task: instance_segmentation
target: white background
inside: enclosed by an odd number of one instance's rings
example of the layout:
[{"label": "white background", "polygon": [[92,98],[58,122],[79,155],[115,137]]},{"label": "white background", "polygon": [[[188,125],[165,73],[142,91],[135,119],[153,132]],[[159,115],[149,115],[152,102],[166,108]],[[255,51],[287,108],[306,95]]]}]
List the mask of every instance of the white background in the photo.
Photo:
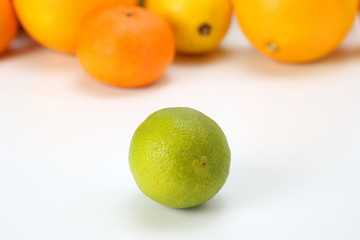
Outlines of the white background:
[{"label": "white background", "polygon": [[[211,55],[199,57],[178,57],[164,76],[153,86],[140,89],[119,89],[103,85],[85,75],[74,56],[60,54],[38,46],[25,36],[20,37],[12,46],[12,50],[0,58],[0,240],[62,240],[170,239],[319,240],[360,240],[360,173],[360,26],[358,22],[338,51],[323,60],[309,64],[295,65],[278,63],[262,56],[252,48],[234,23],[220,49]],[[138,189],[129,170],[127,158],[129,143],[136,128],[149,114],[163,107],[188,106],[201,111],[215,120],[222,128],[227,136],[232,152],[232,164],[228,181],[218,195],[207,203],[197,208],[182,210],[169,209],[146,198]]]}]

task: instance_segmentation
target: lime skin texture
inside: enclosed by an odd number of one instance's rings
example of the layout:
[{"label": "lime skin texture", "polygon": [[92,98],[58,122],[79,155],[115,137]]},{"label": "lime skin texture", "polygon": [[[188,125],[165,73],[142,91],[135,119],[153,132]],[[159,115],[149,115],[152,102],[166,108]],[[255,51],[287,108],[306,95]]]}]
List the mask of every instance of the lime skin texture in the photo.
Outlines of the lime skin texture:
[{"label": "lime skin texture", "polygon": [[158,111],[150,115],[136,130],[131,141],[129,153],[129,162],[130,168],[137,185],[144,194],[153,200],[166,206],[174,208],[188,208],[198,206],[209,200],[216,195],[225,183],[229,173],[231,156],[230,149],[226,137],[220,127],[210,118],[198,111],[190,108],[167,108]]}]

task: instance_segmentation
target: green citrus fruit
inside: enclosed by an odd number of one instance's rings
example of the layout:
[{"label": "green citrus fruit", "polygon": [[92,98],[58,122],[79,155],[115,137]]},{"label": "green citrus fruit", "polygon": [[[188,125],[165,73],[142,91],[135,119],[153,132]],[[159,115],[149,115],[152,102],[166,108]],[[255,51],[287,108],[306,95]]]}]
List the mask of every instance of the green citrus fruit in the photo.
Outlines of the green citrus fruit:
[{"label": "green citrus fruit", "polygon": [[187,208],[199,205],[209,200],[221,189],[225,182],[229,173],[230,161],[230,150],[225,135],[219,126],[211,119],[198,111],[188,108],[166,108],[158,111],[150,115],[137,129],[132,139],[129,154],[129,162],[131,171],[138,186],[142,192],[150,198],[164,205],[175,208]]}]

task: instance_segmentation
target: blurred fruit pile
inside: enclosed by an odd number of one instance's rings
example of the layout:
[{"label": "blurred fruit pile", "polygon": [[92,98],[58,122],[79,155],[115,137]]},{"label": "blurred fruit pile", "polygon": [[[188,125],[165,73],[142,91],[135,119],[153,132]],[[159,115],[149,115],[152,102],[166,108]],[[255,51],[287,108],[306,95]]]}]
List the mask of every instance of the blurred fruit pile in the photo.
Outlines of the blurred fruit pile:
[{"label": "blurred fruit pile", "polygon": [[0,54],[4,53],[18,32],[18,21],[29,35],[40,44],[51,49],[65,53],[76,54],[85,71],[101,82],[120,87],[139,87],[149,85],[159,78],[173,61],[175,53],[193,55],[208,53],[216,49],[226,34],[230,25],[233,9],[244,33],[257,50],[270,58],[285,62],[299,63],[317,60],[326,56],[336,49],[349,31],[358,10],[359,0],[242,0],[0,0]]}]

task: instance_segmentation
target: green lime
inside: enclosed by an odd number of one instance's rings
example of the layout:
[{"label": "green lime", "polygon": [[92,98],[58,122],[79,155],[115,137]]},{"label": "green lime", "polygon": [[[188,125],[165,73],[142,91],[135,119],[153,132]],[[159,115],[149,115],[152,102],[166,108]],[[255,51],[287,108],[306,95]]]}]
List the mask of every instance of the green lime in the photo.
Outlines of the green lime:
[{"label": "green lime", "polygon": [[150,115],[137,129],[132,139],[129,154],[129,162],[131,171],[136,182],[141,191],[150,198],[164,205],[175,208],[187,208],[199,205],[209,200],[221,189],[225,182],[229,173],[230,163],[230,150],[225,135],[219,126],[210,118],[198,111],[188,108],[166,108],[158,111]]}]

